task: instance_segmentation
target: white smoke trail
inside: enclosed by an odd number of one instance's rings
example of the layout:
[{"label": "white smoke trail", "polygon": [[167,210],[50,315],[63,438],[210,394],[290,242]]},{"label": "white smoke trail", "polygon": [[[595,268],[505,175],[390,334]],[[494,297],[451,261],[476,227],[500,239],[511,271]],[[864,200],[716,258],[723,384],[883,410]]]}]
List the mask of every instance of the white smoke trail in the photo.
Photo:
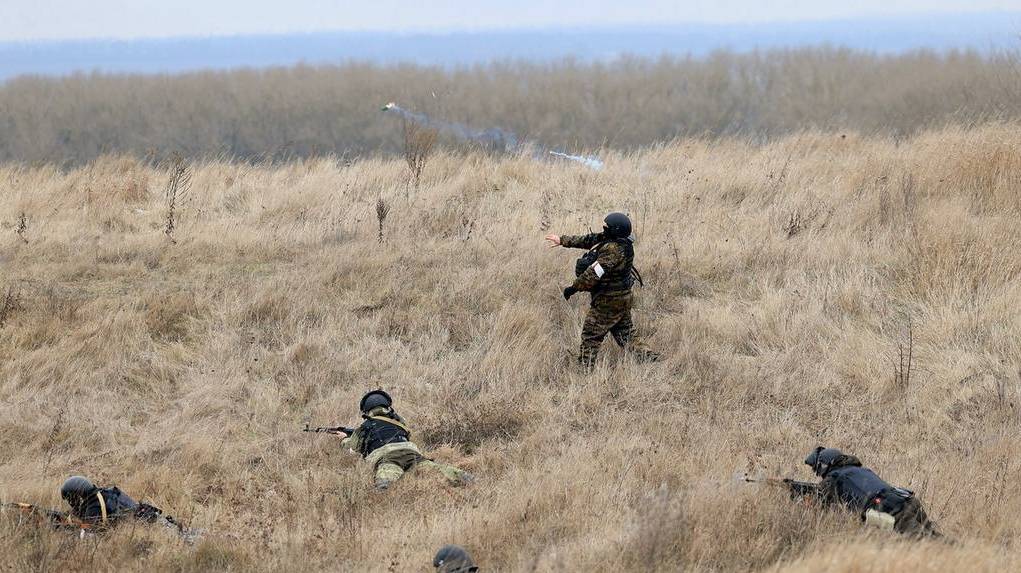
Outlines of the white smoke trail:
[{"label": "white smoke trail", "polygon": [[[426,115],[406,110],[394,102],[390,102],[381,108],[385,112],[394,113],[407,120],[452,136],[462,140],[477,143],[498,151],[513,153],[527,148],[534,150],[535,158],[548,157],[543,152],[544,148],[536,144],[519,142],[518,138],[511,132],[495,128],[483,130],[474,130],[462,124],[437,120]],[[547,154],[579,163],[594,170],[600,170],[603,166],[603,162],[596,157],[576,155],[550,150]]]},{"label": "white smoke trail", "polygon": [[383,111],[397,114],[405,119],[450,135],[462,140],[477,143],[498,151],[512,152],[518,149],[519,145],[516,136],[512,133],[496,128],[484,130],[474,130],[462,124],[437,120],[423,114],[410,111],[401,107],[393,101],[383,107]]},{"label": "white smoke trail", "polygon": [[565,153],[553,151],[549,151],[549,154],[555,156],[580,163],[594,170],[601,170],[604,164],[600,159],[592,156],[587,156],[573,155]]}]

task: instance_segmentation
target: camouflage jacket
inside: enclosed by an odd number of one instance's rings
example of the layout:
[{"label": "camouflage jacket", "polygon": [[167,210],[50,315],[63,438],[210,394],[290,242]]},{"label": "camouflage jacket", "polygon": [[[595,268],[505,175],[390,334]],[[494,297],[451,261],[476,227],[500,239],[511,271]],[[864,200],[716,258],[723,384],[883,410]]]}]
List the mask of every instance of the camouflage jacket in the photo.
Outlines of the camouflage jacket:
[{"label": "camouflage jacket", "polygon": [[602,233],[592,233],[585,235],[565,235],[560,238],[562,246],[567,248],[590,249],[601,243],[596,262],[577,277],[572,286],[579,291],[587,291],[595,293],[605,290],[627,292],[631,287],[631,271],[633,260],[633,250],[629,251],[630,247],[625,248],[621,240],[608,240]]}]

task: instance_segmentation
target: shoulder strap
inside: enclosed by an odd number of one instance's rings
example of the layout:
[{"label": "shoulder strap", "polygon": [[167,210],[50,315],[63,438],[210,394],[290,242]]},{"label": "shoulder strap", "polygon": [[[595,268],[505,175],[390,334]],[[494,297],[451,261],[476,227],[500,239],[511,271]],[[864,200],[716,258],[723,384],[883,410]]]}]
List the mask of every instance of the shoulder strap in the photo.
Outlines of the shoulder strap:
[{"label": "shoulder strap", "polygon": [[99,502],[101,514],[101,520],[104,525],[107,521],[108,515],[106,503],[101,491],[100,491],[95,494]]},{"label": "shoulder strap", "polygon": [[637,268],[632,264],[631,272],[634,277],[639,285],[639,286],[644,287],[644,283],[642,278]]},{"label": "shoulder strap", "polygon": [[369,416],[368,419],[376,420],[396,426],[404,430],[410,437],[411,433],[411,429],[404,424],[398,421],[391,418],[380,416]]}]

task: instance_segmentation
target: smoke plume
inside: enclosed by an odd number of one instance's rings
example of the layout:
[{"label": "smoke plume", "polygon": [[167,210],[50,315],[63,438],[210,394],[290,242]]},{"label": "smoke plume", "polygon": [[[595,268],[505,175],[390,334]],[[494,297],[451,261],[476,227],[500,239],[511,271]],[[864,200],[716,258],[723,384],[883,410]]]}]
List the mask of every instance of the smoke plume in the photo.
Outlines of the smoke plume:
[{"label": "smoke plume", "polygon": [[381,109],[385,112],[396,114],[406,120],[451,136],[459,140],[478,144],[493,151],[512,153],[531,150],[536,159],[547,159],[551,156],[579,163],[597,171],[603,167],[603,162],[596,157],[576,155],[547,149],[533,142],[521,142],[514,133],[498,128],[491,128],[483,130],[476,130],[462,124],[435,119],[424,114],[410,111],[391,101]]}]

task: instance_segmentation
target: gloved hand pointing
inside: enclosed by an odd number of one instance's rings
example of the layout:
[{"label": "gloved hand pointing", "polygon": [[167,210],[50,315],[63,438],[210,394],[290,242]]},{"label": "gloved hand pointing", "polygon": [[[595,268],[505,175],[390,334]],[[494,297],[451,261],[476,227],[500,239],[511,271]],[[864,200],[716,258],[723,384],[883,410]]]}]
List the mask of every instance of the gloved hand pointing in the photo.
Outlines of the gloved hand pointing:
[{"label": "gloved hand pointing", "polygon": [[565,300],[569,300],[572,296],[578,292],[576,288],[572,286],[569,286],[563,289],[563,295]]}]

